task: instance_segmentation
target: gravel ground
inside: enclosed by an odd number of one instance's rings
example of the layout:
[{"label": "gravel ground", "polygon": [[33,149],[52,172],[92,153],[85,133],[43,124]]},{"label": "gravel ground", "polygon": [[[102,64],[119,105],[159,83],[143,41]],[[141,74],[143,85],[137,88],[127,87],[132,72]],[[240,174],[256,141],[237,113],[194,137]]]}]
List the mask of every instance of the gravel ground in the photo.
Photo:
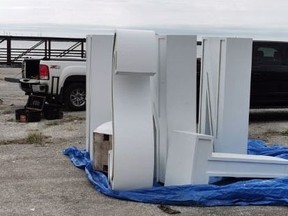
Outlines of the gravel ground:
[{"label": "gravel ground", "polygon": [[[15,110],[25,105],[27,98],[20,89],[17,84],[5,82],[3,77],[16,77],[20,72],[20,68],[0,68],[0,192],[0,216],[29,215],[77,216],[84,215],[146,215],[167,215],[155,205],[144,204],[117,200],[106,197],[95,191],[88,181],[83,171],[75,168],[66,157],[62,155],[63,148],[73,145],[84,149],[85,137],[85,112],[65,112],[62,120],[42,120],[36,123],[19,123],[15,121]],[[288,145],[288,110],[251,110],[249,137],[263,139],[270,144],[276,143]],[[180,211],[180,215],[254,215],[287,215],[287,208],[266,206],[260,207],[216,207],[210,208],[188,207],[171,206],[172,209]],[[41,134],[43,142],[30,143],[29,136],[36,133]]]},{"label": "gravel ground", "polygon": [[276,109],[278,110],[272,109],[260,109],[258,110],[251,110],[250,112],[249,135],[250,138],[258,139],[262,139],[263,140],[268,144],[273,144],[288,145],[288,109]]}]

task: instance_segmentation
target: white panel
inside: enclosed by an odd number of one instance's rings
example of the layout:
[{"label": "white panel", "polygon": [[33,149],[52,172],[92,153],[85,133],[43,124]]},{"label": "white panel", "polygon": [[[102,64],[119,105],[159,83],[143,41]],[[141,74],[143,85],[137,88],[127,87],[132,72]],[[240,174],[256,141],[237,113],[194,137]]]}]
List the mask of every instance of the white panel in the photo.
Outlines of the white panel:
[{"label": "white panel", "polygon": [[208,38],[203,40],[202,69],[201,84],[199,132],[209,134],[215,136],[214,149],[217,152],[225,152],[247,154],[248,125],[249,115],[250,82],[251,70],[252,48],[252,39],[232,39]]},{"label": "white panel", "polygon": [[87,37],[87,65],[86,88],[87,95],[86,98],[87,102],[86,121],[86,148],[90,153],[90,157],[93,161],[93,132],[97,127],[106,122],[112,120],[111,87],[112,56],[113,50],[114,37],[114,33],[105,33],[107,34],[92,35]]},{"label": "white panel", "polygon": [[168,36],[159,36],[159,75],[152,78],[154,83],[153,88],[153,92],[158,95],[154,97],[156,114],[155,115],[160,129],[157,138],[157,167],[156,179],[161,182],[165,182],[165,173],[167,157],[168,139],[168,127],[170,131],[175,129],[179,130],[196,131],[196,36],[168,35]]},{"label": "white panel", "polygon": [[[157,46],[155,42],[156,36],[149,31],[117,31],[115,51],[115,59],[113,67],[119,73],[113,73],[113,153],[113,162],[112,175],[110,179],[113,190],[121,190],[145,188],[149,188],[153,186],[154,166],[154,134],[150,82],[150,76],[156,72],[157,58],[156,54]],[[148,57],[150,54],[153,58]]]},{"label": "white panel", "polygon": [[214,146],[216,152],[238,153],[245,154],[247,153],[247,145],[249,122],[250,85],[252,53],[252,40],[250,39],[229,38],[222,42],[221,55],[221,73],[220,84],[219,99],[218,122],[217,126],[218,130]]},{"label": "white panel", "polygon": [[207,175],[212,176],[240,177],[255,178],[272,178],[283,177],[288,175],[288,160],[280,158],[268,156],[256,155],[239,154],[219,153],[213,153],[211,157],[209,158],[208,163]]},{"label": "white panel", "polygon": [[[208,39],[204,39],[202,44],[203,44],[201,71],[200,109],[200,113],[199,114],[200,118],[199,123],[200,130],[199,131],[200,133],[212,135],[216,135],[216,131],[218,118],[218,106],[219,88],[220,66],[220,38],[210,38]],[[205,96],[204,98],[202,95],[203,93]]]},{"label": "white panel", "polygon": [[150,77],[141,75],[115,75],[113,85],[113,125],[114,129],[113,136],[113,155],[114,153],[112,187],[113,189],[120,190],[152,187],[154,170],[154,146],[153,127],[150,91]]},{"label": "white panel", "polygon": [[178,185],[195,184],[203,182],[207,183],[209,179],[206,173],[208,166],[208,159],[212,153],[212,137],[210,136],[204,135],[181,131],[173,131],[171,134],[168,153],[166,175],[165,182],[165,186],[174,185]]},{"label": "white panel", "polygon": [[166,66],[166,73],[167,85],[166,89],[167,93],[167,117],[168,131],[178,130],[185,131],[196,132],[196,56],[197,52],[196,45],[196,36],[192,36],[172,35],[167,35]]},{"label": "white panel", "polygon": [[[167,35],[166,40],[166,96],[168,139],[166,145],[170,146],[171,134],[173,130],[179,130],[183,131],[196,132],[196,52],[197,54],[196,45],[196,36],[171,35]],[[166,152],[160,154],[167,154],[167,149]],[[166,169],[165,165],[162,169]]]},{"label": "white panel", "polygon": [[118,30],[116,33],[117,37],[116,46],[116,64],[115,73],[130,73],[130,72],[134,73],[155,74],[157,70],[157,43],[156,37],[154,31],[147,31],[125,30]]}]

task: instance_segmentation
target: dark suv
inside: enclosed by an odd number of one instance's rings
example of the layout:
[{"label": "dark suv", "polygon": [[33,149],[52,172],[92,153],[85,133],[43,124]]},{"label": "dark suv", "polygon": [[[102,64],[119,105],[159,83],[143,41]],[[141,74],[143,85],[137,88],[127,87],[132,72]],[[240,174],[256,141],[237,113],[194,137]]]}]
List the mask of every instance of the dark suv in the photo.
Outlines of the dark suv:
[{"label": "dark suv", "polygon": [[284,107],[288,107],[288,43],[282,42],[255,41],[254,41],[253,44],[252,72],[251,75],[251,87],[250,108],[257,108]]},{"label": "dark suv", "polygon": [[[251,74],[251,81],[250,108],[277,108],[288,107],[288,42],[262,41],[253,41],[252,65]],[[197,90],[199,90],[200,75],[201,65],[201,60],[197,58]],[[197,96],[197,103],[199,99]]]}]

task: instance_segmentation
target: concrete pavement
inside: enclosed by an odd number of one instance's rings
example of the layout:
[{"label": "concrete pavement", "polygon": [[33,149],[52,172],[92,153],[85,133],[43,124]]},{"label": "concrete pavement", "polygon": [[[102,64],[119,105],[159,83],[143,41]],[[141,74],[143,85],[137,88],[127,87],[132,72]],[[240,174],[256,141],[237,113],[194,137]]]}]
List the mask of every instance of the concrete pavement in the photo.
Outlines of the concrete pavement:
[{"label": "concrete pavement", "polygon": [[[68,158],[62,154],[62,150],[70,145],[63,143],[53,143],[44,145],[24,144],[0,145],[0,215],[3,216],[29,216],[33,215],[42,216],[74,216],[103,215],[107,216],[112,215],[122,216],[131,215],[139,216],[156,215],[168,215],[154,205],[123,201],[107,197],[101,194],[94,189],[87,179],[84,171],[74,167]],[[180,211],[180,215],[254,215],[287,215],[287,208],[285,207],[216,207],[203,208],[199,207],[187,207],[171,206],[172,209]]]}]

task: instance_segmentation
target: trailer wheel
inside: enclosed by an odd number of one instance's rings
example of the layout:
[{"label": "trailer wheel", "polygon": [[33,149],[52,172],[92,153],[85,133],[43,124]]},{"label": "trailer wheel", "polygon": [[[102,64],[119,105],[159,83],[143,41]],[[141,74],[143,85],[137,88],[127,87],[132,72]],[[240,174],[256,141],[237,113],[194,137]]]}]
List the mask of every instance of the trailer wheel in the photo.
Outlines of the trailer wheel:
[{"label": "trailer wheel", "polygon": [[85,110],[86,106],[86,89],[85,84],[81,83],[71,83],[73,84],[69,84],[66,88],[64,96],[65,102],[65,106],[66,104],[67,108],[73,111],[81,111]]}]

